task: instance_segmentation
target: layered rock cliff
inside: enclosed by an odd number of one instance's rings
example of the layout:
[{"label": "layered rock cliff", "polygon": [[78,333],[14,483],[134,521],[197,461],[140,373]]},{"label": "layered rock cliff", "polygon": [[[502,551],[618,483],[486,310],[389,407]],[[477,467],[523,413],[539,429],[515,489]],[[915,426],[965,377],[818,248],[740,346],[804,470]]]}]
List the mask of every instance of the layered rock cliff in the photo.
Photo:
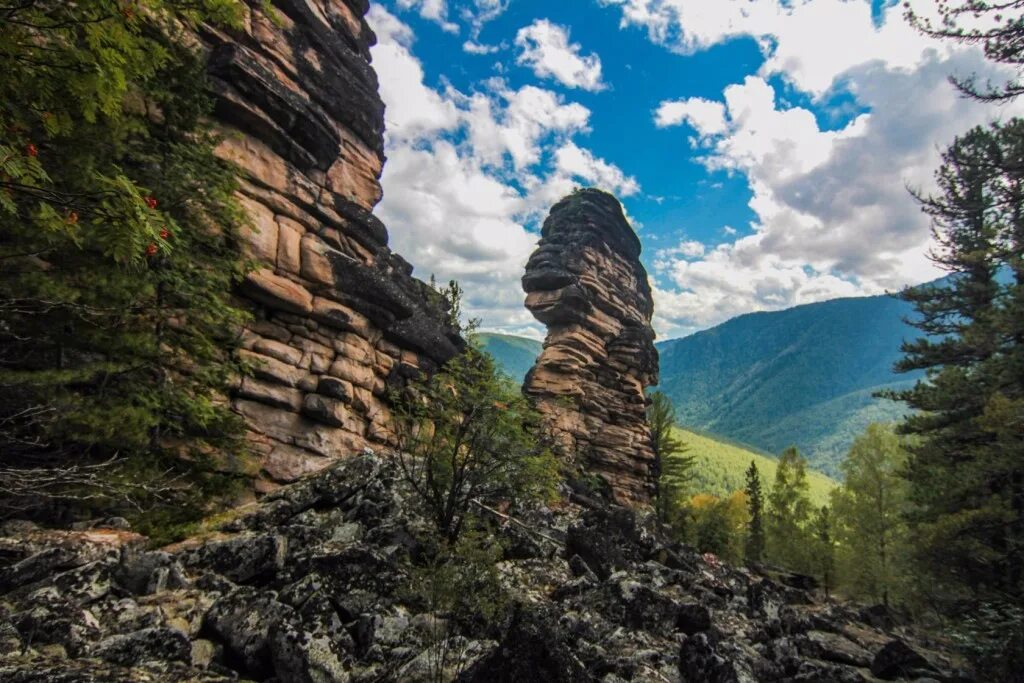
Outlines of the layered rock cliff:
[{"label": "layered rock cliff", "polygon": [[651,469],[653,458],[650,430],[646,422],[644,389],[658,382],[658,359],[652,326],[653,300],[646,272],[639,260],[641,244],[624,215],[620,203],[612,195],[596,190],[581,190],[555,204],[544,224],[540,244],[529,260],[522,281],[528,310],[549,328],[542,353],[525,380],[524,389],[548,419],[549,427],[567,455],[581,459],[580,466],[607,479],[620,503],[641,503],[649,500],[652,488]]},{"label": "layered rock cliff", "polygon": [[247,277],[241,289],[255,319],[244,333],[244,357],[257,368],[237,389],[233,405],[249,423],[257,490],[266,491],[366,447],[390,442],[391,434],[386,389],[453,356],[461,342],[426,285],[410,276],[413,267],[389,250],[387,229],[371,212],[381,196],[384,112],[368,50],[376,39],[363,17],[369,5],[366,0],[274,0],[275,17],[268,16],[256,1],[242,31],[230,33],[208,28],[200,36],[209,53],[208,67],[216,97],[215,116],[224,134],[219,153],[242,168],[241,200],[254,225],[246,233],[247,251],[261,266]]}]

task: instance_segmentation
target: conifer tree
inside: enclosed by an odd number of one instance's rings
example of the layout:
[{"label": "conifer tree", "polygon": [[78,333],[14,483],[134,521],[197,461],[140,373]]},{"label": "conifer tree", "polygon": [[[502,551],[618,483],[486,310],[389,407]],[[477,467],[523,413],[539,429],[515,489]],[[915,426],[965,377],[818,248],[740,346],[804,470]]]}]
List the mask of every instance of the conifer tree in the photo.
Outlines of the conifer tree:
[{"label": "conifer tree", "polygon": [[746,483],[745,490],[749,514],[749,522],[745,542],[745,558],[747,563],[758,563],[763,560],[765,549],[765,534],[763,514],[764,501],[759,472],[753,459],[746,473]]},{"label": "conifer tree", "polygon": [[647,411],[648,423],[651,429],[654,454],[655,510],[659,520],[663,523],[671,523],[683,502],[688,487],[694,477],[695,456],[685,454],[686,445],[675,436],[676,418],[674,406],[666,395],[660,392],[653,392],[650,396],[650,404]]},{"label": "conifer tree", "polygon": [[809,562],[809,534],[807,529],[812,510],[809,498],[809,485],[806,472],[806,462],[795,447],[790,447],[783,452],[779,459],[774,482],[768,497],[767,532],[767,555],[771,561],[793,570],[804,572],[810,571]]},{"label": "conifer tree", "polygon": [[914,304],[920,319],[911,322],[929,336],[904,344],[898,371],[927,370],[927,379],[909,390],[894,395],[919,411],[907,420],[902,430],[920,437],[913,446],[907,474],[915,510],[912,519],[920,559],[932,582],[939,580],[951,590],[1018,596],[1024,595],[1024,437],[1019,428],[1024,409],[1024,120],[1014,119],[1006,123],[976,128],[958,138],[945,153],[937,176],[939,194],[920,198],[923,208],[932,218],[937,246],[930,256],[951,275],[936,283],[909,288],[902,295]]},{"label": "conifer tree", "polygon": [[[159,473],[190,476],[193,487],[176,486],[177,494],[201,492],[209,479],[197,468],[208,452],[238,453],[241,426],[222,400],[230,379],[241,369],[229,356],[243,313],[230,302],[232,284],[244,271],[235,236],[243,215],[234,199],[235,171],[212,154],[216,141],[202,120],[211,107],[202,55],[188,47],[185,32],[198,21],[237,22],[244,8],[238,0],[37,0],[0,6],[0,130],[0,319],[0,505],[18,507],[77,497],[61,473],[80,472],[89,463],[116,461],[99,499],[93,490],[83,496],[101,504],[106,493],[131,489],[144,492]],[[19,495],[17,483],[38,482],[29,496]],[[180,502],[170,509],[199,511]]]},{"label": "conifer tree", "polygon": [[826,595],[829,596],[834,584],[835,562],[835,552],[836,546],[834,534],[834,521],[831,508],[827,505],[823,505],[815,511],[810,527],[813,543],[812,547],[813,551],[811,563],[816,575],[820,579]]}]

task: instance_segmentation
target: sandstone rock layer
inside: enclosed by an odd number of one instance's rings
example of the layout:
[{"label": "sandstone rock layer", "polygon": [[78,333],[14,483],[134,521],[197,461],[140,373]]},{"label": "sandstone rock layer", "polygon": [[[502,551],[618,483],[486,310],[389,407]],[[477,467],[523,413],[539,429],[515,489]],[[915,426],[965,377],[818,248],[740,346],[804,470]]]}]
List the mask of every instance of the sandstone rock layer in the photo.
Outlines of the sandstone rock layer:
[{"label": "sandstone rock layer", "polygon": [[539,246],[529,260],[523,280],[527,308],[549,328],[543,352],[526,378],[524,389],[548,419],[550,429],[566,454],[579,459],[582,467],[607,479],[618,501],[631,504],[647,502],[652,492],[651,467],[654,458],[645,413],[645,388],[658,382],[658,359],[652,326],[653,300],[646,272],[639,260],[641,245],[614,196],[595,190],[578,191],[556,204],[545,221]]},{"label": "sandstone rock layer", "polygon": [[245,359],[255,367],[255,376],[243,379],[232,402],[250,426],[249,439],[256,457],[252,470],[258,491],[266,491],[368,446],[388,443],[392,437],[386,390],[450,358],[462,342],[454,331],[446,326],[436,298],[425,284],[411,277],[412,266],[389,250],[387,229],[371,212],[381,196],[379,180],[383,162],[384,109],[368,49],[376,39],[365,20],[367,0],[274,0],[272,18],[255,2],[242,30],[231,33],[207,27],[201,34],[216,99],[215,117],[224,132],[219,155],[238,164],[244,173],[240,194],[253,226],[245,235],[247,253],[260,264],[239,289],[255,317],[244,335]]}]

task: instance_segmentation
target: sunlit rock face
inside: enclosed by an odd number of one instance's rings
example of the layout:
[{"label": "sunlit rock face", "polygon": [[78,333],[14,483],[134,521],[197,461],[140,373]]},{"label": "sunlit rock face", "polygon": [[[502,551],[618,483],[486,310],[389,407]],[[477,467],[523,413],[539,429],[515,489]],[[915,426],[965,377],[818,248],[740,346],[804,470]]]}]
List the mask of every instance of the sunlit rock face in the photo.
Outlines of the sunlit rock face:
[{"label": "sunlit rock face", "polygon": [[653,458],[650,430],[645,419],[645,388],[658,382],[658,359],[651,322],[654,305],[646,271],[639,260],[641,245],[615,197],[597,190],[579,190],[554,206],[544,224],[540,244],[529,260],[523,280],[527,308],[549,329],[542,354],[525,380],[524,391],[535,400],[566,457],[574,458],[588,471],[606,478],[619,502],[634,504],[649,501],[652,490],[651,469]]},{"label": "sunlit rock face", "polygon": [[275,18],[253,8],[240,32],[206,28],[199,36],[208,51],[208,69],[216,98],[215,116],[224,136],[218,154],[238,164],[245,175],[239,194],[254,226],[244,234],[248,254],[260,264],[239,289],[255,315],[244,335],[245,358],[258,366],[254,377],[244,379],[232,400],[247,422],[256,462],[251,470],[258,492],[320,469],[340,457],[393,440],[387,390],[451,357],[462,343],[427,286],[411,276],[412,266],[389,250],[387,229],[371,212],[382,195],[379,180],[383,163],[384,108],[368,50],[376,39],[366,22],[367,0],[274,0]]}]

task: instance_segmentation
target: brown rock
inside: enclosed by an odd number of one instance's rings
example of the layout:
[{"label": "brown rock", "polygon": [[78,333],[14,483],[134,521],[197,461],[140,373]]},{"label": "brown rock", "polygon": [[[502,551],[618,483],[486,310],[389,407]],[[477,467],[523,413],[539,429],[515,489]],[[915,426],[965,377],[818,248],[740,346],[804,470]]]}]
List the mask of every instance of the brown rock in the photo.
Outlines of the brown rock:
[{"label": "brown rock", "polygon": [[282,216],[278,216],[277,220],[279,227],[278,248],[276,256],[277,268],[298,275],[301,271],[301,240],[306,230],[298,223]]},{"label": "brown rock", "polygon": [[276,275],[268,269],[264,268],[248,274],[243,283],[243,291],[258,302],[273,308],[296,313],[307,314],[312,312],[313,295],[301,286],[285,278]]},{"label": "brown rock", "polygon": [[311,234],[305,234],[301,240],[301,274],[303,278],[322,284],[333,285],[334,281],[333,269],[327,255],[328,246],[316,236]]},{"label": "brown rock", "polygon": [[527,308],[549,328],[544,350],[526,379],[524,391],[535,400],[566,457],[576,459],[583,467],[607,479],[618,501],[629,504],[647,503],[652,491],[651,467],[654,457],[645,412],[644,388],[658,382],[658,358],[651,324],[653,301],[646,271],[640,262],[640,244],[614,196],[595,190],[582,190],[556,203],[543,226],[541,243],[529,260],[523,280]]},{"label": "brown rock", "polygon": [[273,480],[280,483],[288,483],[296,480],[306,475],[320,470],[329,465],[334,460],[320,456],[303,449],[278,443],[270,454],[263,460],[263,471]]},{"label": "brown rock", "polygon": [[262,339],[256,341],[251,348],[256,352],[274,358],[281,362],[294,366],[298,366],[302,357],[302,351],[286,344],[273,340]]},{"label": "brown rock", "polygon": [[375,375],[371,366],[364,365],[346,358],[339,357],[332,364],[328,372],[329,375],[346,380],[357,386],[367,389],[372,389],[374,385]]},{"label": "brown rock", "polygon": [[[366,446],[367,422],[361,414],[387,399],[385,381],[402,351],[412,351],[430,360],[417,365],[428,371],[452,356],[462,346],[433,291],[411,276],[411,266],[389,250],[387,229],[371,212],[381,196],[380,178],[383,162],[384,111],[368,49],[375,39],[364,17],[370,5],[363,0],[305,0],[283,4],[273,19],[253,4],[241,25],[228,32],[206,25],[192,37],[208,56],[208,74],[216,104],[212,114],[222,141],[215,152],[240,167],[239,198],[253,225],[242,230],[243,249],[258,265],[240,284],[238,293],[250,306],[254,318],[238,336],[256,375],[236,384],[234,404],[259,442],[253,458],[263,475],[254,485],[265,491],[320,464],[314,458],[341,458]],[[375,439],[385,433],[385,425],[375,426]],[[359,409],[349,405],[357,388]],[[313,391],[322,397],[305,400]]]},{"label": "brown rock", "polygon": [[315,394],[307,394],[304,399],[302,408],[303,414],[318,422],[336,427],[341,427],[353,432],[360,430],[360,423],[355,421],[347,406],[342,401]]},{"label": "brown rock", "polygon": [[249,219],[249,225],[243,226],[240,234],[247,245],[247,250],[250,256],[265,262],[273,263],[277,260],[278,246],[278,225],[271,210],[261,204],[241,195],[239,199]]},{"label": "brown rock", "polygon": [[280,409],[297,412],[302,406],[302,393],[295,389],[264,381],[251,377],[247,377],[242,380],[240,387],[236,390],[239,396],[266,404]]},{"label": "brown rock", "polygon": [[273,357],[242,350],[238,353],[242,359],[252,365],[254,374],[257,378],[283,384],[290,387],[296,387],[306,373],[290,364],[285,363]]}]

